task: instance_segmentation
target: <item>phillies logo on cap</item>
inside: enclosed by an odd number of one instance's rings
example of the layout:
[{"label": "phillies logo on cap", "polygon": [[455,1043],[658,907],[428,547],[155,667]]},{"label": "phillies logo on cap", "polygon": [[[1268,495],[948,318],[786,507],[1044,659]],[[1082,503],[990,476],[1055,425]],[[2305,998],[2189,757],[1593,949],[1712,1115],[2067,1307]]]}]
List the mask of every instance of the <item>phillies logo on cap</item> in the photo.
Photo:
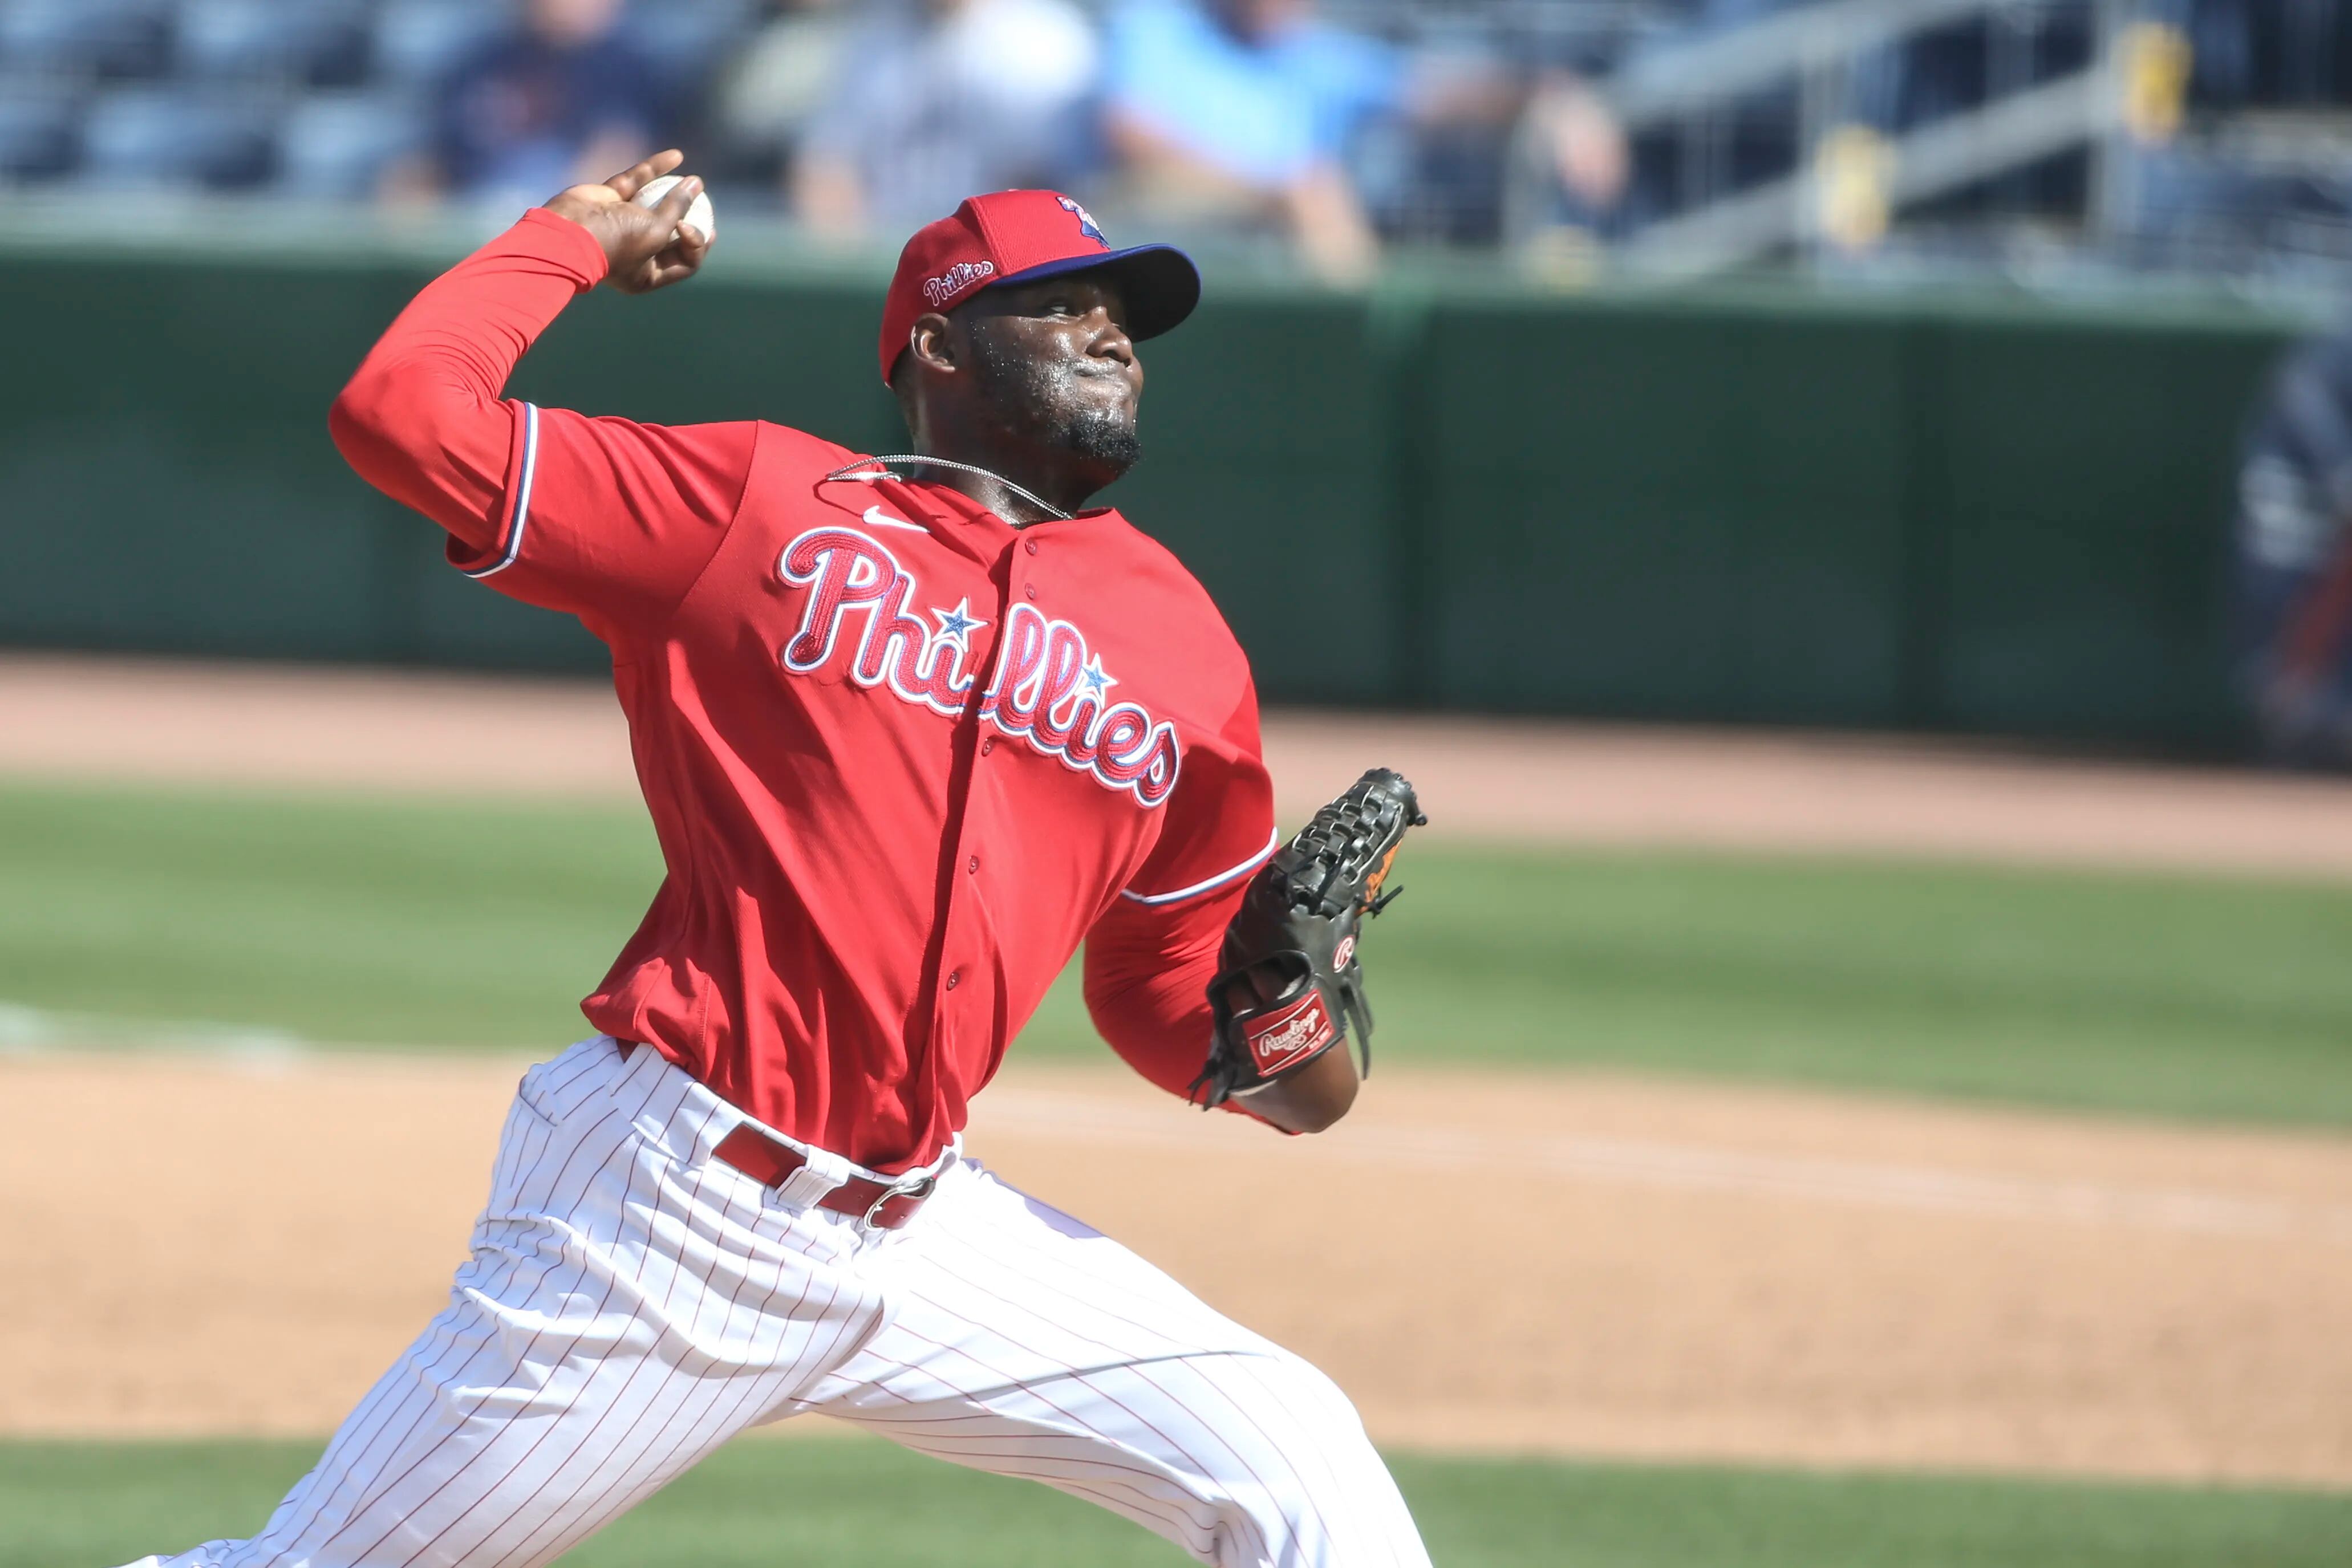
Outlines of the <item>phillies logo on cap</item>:
[{"label": "phillies logo on cap", "polygon": [[959,263],[941,275],[926,280],[923,288],[925,298],[935,306],[944,303],[972,284],[994,275],[996,268],[992,261],[981,259]]},{"label": "phillies logo on cap", "polygon": [[1082,235],[1094,240],[1105,249],[1110,248],[1108,241],[1087,210],[1076,201],[1066,195],[1059,195],[1057,199],[1061,206],[1077,218]]}]

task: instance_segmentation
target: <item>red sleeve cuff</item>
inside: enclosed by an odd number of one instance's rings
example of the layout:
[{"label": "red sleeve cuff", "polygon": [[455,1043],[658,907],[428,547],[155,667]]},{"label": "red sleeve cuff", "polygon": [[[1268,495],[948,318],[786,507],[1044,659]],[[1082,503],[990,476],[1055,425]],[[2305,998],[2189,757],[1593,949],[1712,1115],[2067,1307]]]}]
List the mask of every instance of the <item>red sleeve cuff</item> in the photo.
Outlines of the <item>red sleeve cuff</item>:
[{"label": "red sleeve cuff", "polygon": [[529,210],[506,236],[515,249],[557,267],[572,276],[579,290],[584,293],[604,279],[610,268],[602,246],[585,227],[542,206]]}]

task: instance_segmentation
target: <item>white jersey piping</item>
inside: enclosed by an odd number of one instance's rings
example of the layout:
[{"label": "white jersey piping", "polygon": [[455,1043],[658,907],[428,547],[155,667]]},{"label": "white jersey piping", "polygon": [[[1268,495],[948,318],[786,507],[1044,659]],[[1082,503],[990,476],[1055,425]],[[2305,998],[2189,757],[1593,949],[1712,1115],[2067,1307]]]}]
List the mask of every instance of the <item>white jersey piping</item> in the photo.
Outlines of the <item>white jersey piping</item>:
[{"label": "white jersey piping", "polygon": [[1279,827],[1274,830],[1265,847],[1237,865],[1214,876],[1188,887],[1162,894],[1144,894],[1125,889],[1120,892],[1122,897],[1148,905],[1159,905],[1181,901],[1223,886],[1253,871],[1268,858],[1281,843]]},{"label": "white jersey piping", "polygon": [[523,455],[517,482],[511,519],[507,534],[507,546],[500,559],[487,567],[466,570],[464,574],[475,580],[485,579],[507,569],[519,559],[528,521],[539,442],[539,411],[535,404],[522,403],[524,413]]}]

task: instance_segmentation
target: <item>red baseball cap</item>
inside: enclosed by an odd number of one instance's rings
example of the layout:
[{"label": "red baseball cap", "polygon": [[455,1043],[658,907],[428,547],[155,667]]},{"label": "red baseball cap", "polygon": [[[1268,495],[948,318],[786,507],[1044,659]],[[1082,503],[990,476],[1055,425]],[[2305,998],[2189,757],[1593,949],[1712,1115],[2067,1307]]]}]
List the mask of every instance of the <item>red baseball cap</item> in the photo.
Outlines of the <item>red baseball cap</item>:
[{"label": "red baseball cap", "polygon": [[916,320],[926,312],[949,310],[986,288],[1080,271],[1105,270],[1116,273],[1127,309],[1129,336],[1139,340],[1166,332],[1181,323],[1196,307],[1202,291],[1198,271],[1185,253],[1160,243],[1114,250],[1086,208],[1067,195],[1047,190],[1014,190],[968,198],[952,215],[920,229],[905,246],[886,300],[878,348],[883,379],[887,385]]}]

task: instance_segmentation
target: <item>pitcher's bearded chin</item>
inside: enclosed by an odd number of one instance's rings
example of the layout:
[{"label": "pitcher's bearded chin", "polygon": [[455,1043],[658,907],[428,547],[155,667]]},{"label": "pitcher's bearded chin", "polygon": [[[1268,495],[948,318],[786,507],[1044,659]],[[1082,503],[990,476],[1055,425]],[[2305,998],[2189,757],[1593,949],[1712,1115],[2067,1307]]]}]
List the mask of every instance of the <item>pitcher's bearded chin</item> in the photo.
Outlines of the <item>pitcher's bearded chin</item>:
[{"label": "pitcher's bearded chin", "polygon": [[981,385],[1006,431],[1045,449],[1073,453],[1112,471],[1111,477],[1122,476],[1140,459],[1142,448],[1130,414],[1107,408],[1083,395],[1080,371],[1066,365],[1046,365],[1022,359],[982,334],[975,334],[975,371]]},{"label": "pitcher's bearded chin", "polygon": [[1105,411],[1088,410],[1059,423],[1050,432],[1054,444],[1105,465],[1123,475],[1141,458],[1140,440],[1132,424]]}]

